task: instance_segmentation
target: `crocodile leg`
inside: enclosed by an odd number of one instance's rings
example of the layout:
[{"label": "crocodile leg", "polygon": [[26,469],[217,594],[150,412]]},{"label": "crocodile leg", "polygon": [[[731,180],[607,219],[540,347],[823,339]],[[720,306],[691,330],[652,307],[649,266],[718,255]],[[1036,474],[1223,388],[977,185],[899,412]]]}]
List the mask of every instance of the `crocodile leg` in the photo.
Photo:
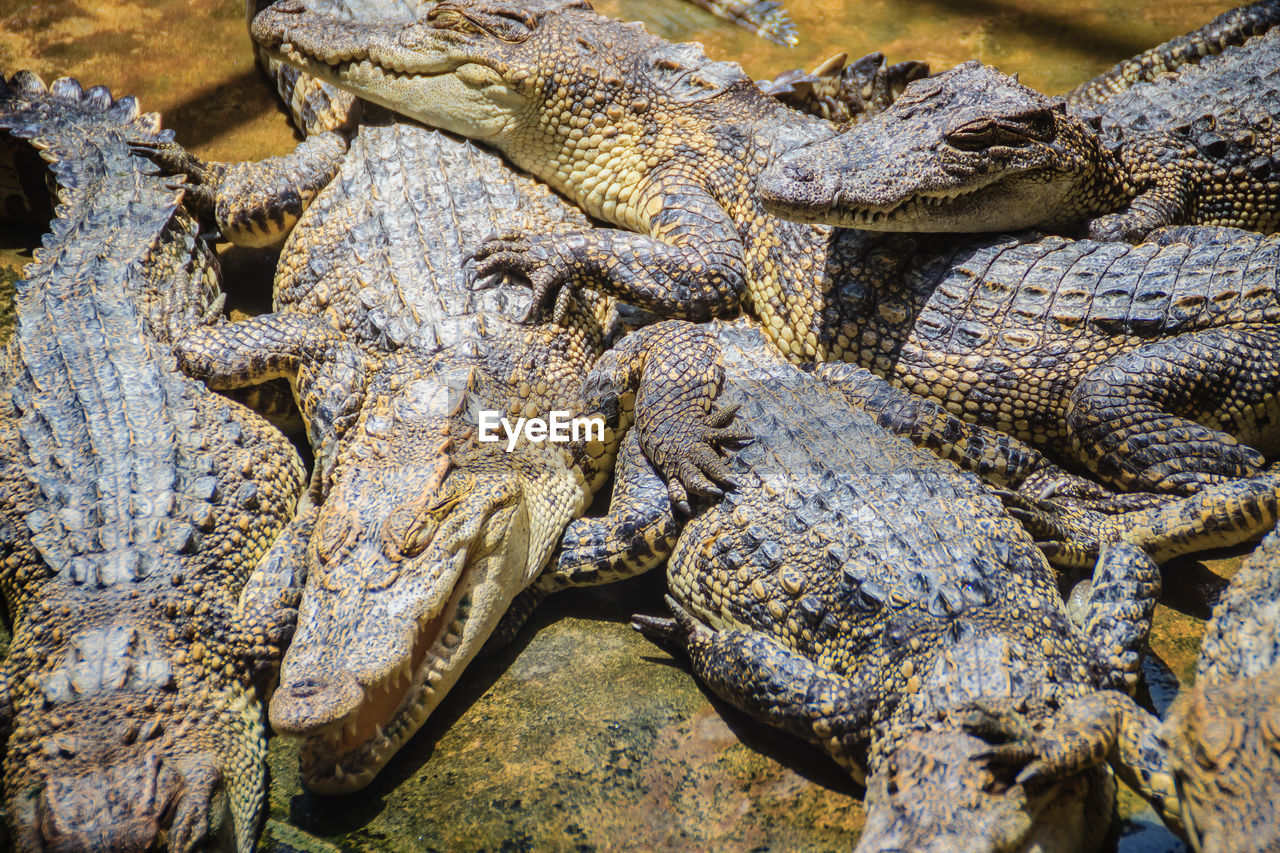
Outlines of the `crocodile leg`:
[{"label": "crocodile leg", "polygon": [[1234,437],[1275,444],[1280,427],[1280,329],[1237,327],[1202,331],[1152,343],[1115,357],[1089,372],[1074,390],[1068,407],[1067,426],[1073,451],[1102,479],[1130,490],[1188,493],[1212,483],[1256,474],[1266,460],[1261,453]]},{"label": "crocodile leg", "polygon": [[684,321],[665,321],[645,328],[627,337],[602,357],[584,384],[582,412],[599,411],[609,399],[625,400],[633,392],[635,420],[640,446],[668,487],[672,503],[685,514],[690,513],[689,496],[721,497],[720,484],[733,486],[733,480],[717,449],[725,444],[749,440],[749,433],[729,425],[734,410],[713,409],[723,378],[718,345],[713,334],[704,328]]},{"label": "crocodile leg", "polygon": [[683,526],[674,513],[667,487],[641,449],[637,432],[633,429],[625,439],[620,452],[608,516],[577,519],[568,526],[561,540],[558,557],[514,600],[484,647],[487,653],[510,642],[533,611],[548,595],[570,587],[600,585],[636,576],[661,564],[670,555]]},{"label": "crocodile leg", "polygon": [[1150,631],[1152,616],[1161,586],[1160,572],[1154,561],[1139,547],[1127,542],[1120,542],[1105,547],[1097,563],[1086,600],[1084,632],[1093,645],[1108,686],[1133,691],[1138,679],[1142,652]]},{"label": "crocodile leg", "polygon": [[317,460],[312,479],[312,493],[318,496],[328,491],[328,472],[332,466],[338,440],[355,420],[362,404],[368,367],[364,353],[322,318],[299,314],[268,314],[238,323],[198,329],[176,342],[174,348],[181,369],[218,390],[243,387],[283,376],[291,381],[308,429],[308,437]]},{"label": "crocodile leg", "polygon": [[305,498],[303,506],[254,569],[241,592],[239,607],[242,616],[238,622],[240,654],[264,668],[273,669],[279,662],[294,629],[297,608],[306,574],[306,547],[314,525],[317,508]]},{"label": "crocodile leg", "polygon": [[715,631],[698,621],[668,595],[666,600],[674,615],[672,619],[633,615],[632,626],[653,640],[676,645],[688,653],[694,673],[725,701],[767,724],[822,747],[862,782],[859,744],[865,740],[874,704],[873,691],[865,690],[851,680],[824,669],[763,633],[730,630]]},{"label": "crocodile leg", "polygon": [[340,131],[328,131],[309,136],[291,153],[257,162],[227,163],[202,161],[176,143],[165,143],[139,149],[169,173],[185,175],[190,183],[185,191],[188,204],[215,221],[225,239],[240,245],[258,247],[275,245],[284,239],[315,196],[333,179],[348,148],[348,137]]},{"label": "crocodile leg", "polygon": [[[1189,213],[1197,198],[1197,188],[1207,180],[1212,180],[1208,164],[1200,160],[1195,147],[1159,136],[1146,138],[1134,138],[1124,147],[1121,158],[1128,170],[1126,182],[1134,186],[1137,193],[1123,210],[1091,219],[1087,223],[1087,233],[1094,240],[1137,242],[1157,228],[1190,221]],[[1183,163],[1179,168],[1170,168],[1169,163]]]},{"label": "crocodile leg", "polygon": [[1043,730],[1033,731],[1023,722],[980,706],[962,726],[971,733],[997,744],[978,757],[998,764],[1022,766],[1016,782],[1030,787],[1049,780],[1069,776],[1108,761],[1123,781],[1149,801],[1173,831],[1182,832],[1180,813],[1168,748],[1160,735],[1160,721],[1122,692],[1107,689],[1070,700]]},{"label": "crocodile leg", "polygon": [[562,539],[557,564],[545,570],[538,584],[550,591],[571,586],[601,584],[633,576],[659,565],[670,555],[682,526],[677,519],[665,484],[642,451],[636,433],[632,432],[625,441],[620,458],[608,515],[598,518],[581,518],[569,525]]},{"label": "crocodile leg", "polygon": [[893,386],[867,369],[849,363],[832,362],[818,365],[813,372],[816,378],[833,383],[855,404],[875,416],[880,427],[900,435],[994,484],[1017,488],[1031,475],[1061,477],[1072,477],[1047,460],[1040,452],[1007,434],[988,427],[968,423],[950,413],[941,405]]},{"label": "crocodile leg", "polygon": [[701,321],[735,312],[747,288],[743,244],[733,221],[704,187],[670,180],[655,182],[655,189],[637,203],[638,209],[657,208],[647,222],[648,235],[601,228],[565,235],[510,233],[491,239],[476,252],[478,278],[505,273],[528,283],[535,294],[529,319],[538,319],[564,286],[591,288],[667,317]]},{"label": "crocodile leg", "polygon": [[1159,564],[1183,554],[1214,548],[1228,547],[1257,538],[1275,527],[1280,510],[1280,471],[1270,470],[1256,476],[1217,484],[1184,498],[1166,496],[1156,504],[1127,512],[1111,514],[1052,500],[1038,500],[1008,492],[1002,494],[1008,511],[1029,530],[1055,566],[1086,568],[1096,560],[1104,542],[1124,540],[1138,545]]}]

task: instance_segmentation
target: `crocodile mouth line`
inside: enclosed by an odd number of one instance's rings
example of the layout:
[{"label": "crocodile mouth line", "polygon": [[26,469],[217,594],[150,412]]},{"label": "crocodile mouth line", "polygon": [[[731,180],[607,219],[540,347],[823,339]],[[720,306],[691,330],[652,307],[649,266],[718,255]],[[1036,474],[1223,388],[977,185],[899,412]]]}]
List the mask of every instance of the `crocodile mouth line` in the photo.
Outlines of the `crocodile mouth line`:
[{"label": "crocodile mouth line", "polygon": [[453,683],[466,661],[456,662],[470,616],[472,567],[465,568],[444,608],[435,617],[427,617],[418,627],[413,648],[397,669],[375,684],[364,686],[365,697],[356,710],[334,726],[304,739],[301,752],[301,772],[308,788],[322,794],[347,793],[364,787],[423,723]]},{"label": "crocodile mouth line", "polygon": [[280,59],[304,71],[334,80],[349,81],[356,79],[369,79],[376,75],[391,79],[417,79],[446,76],[453,73],[453,69],[432,72],[399,68],[392,64],[373,60],[369,56],[331,61],[312,55],[291,42],[284,42],[276,49]]},{"label": "crocodile mouth line", "polygon": [[986,186],[974,189],[964,189],[935,195],[915,194],[892,207],[880,209],[865,208],[845,210],[842,215],[849,227],[872,227],[896,221],[926,218],[933,213],[946,210],[958,200],[974,196],[987,187]]}]

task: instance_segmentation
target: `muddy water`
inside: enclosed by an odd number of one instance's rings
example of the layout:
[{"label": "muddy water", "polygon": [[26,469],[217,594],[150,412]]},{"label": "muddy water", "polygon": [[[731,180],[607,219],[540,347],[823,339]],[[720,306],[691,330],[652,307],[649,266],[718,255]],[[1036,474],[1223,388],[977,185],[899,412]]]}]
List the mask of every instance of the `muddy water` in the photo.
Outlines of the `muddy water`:
[{"label": "muddy water", "polygon": [[[705,695],[680,664],[636,635],[625,624],[631,611],[661,613],[661,578],[654,575],[611,590],[566,594],[545,608],[510,648],[472,668],[437,714],[366,793],[332,800],[300,792],[292,744],[276,739],[270,754],[273,778],[265,848],[282,850],[418,850],[643,849],[800,850],[849,849],[863,820],[856,789],[821,755],[762,727]],[[975,57],[1020,74],[1023,81],[1048,92],[1061,91],[1158,42],[1198,26],[1232,4],[1194,0],[884,0],[788,2],[801,37],[796,49],[770,45],[678,0],[599,0],[601,11],[634,18],[672,39],[702,41],[712,58],[737,60],[756,78],[815,63],[842,49],[852,57],[880,49],[893,61],[922,58],[938,69]],[[223,159],[257,158],[287,152],[297,141],[254,66],[237,0],[0,0],[0,69],[7,75],[26,67],[48,79],[65,74],[138,97],[144,109],[160,111],[183,143],[202,156]],[[1171,565],[1153,635],[1150,698],[1158,708],[1191,675],[1208,605],[1240,563],[1236,554]],[[227,287],[244,307],[263,306],[269,299],[271,256],[223,248]],[[1128,853],[1182,849],[1135,796],[1122,791],[1120,848]],[[31,236],[0,230],[0,327],[10,322],[8,291],[30,253]]]}]

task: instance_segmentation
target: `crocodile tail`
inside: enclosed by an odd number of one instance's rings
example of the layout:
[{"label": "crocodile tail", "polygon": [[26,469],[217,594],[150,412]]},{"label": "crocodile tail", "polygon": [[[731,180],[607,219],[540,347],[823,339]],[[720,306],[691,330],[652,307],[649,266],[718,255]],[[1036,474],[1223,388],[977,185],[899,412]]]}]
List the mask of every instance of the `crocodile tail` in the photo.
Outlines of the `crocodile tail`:
[{"label": "crocodile tail", "polygon": [[1175,38],[1118,64],[1103,74],[1080,85],[1063,96],[1071,109],[1098,107],[1113,95],[1186,65],[1192,65],[1207,57],[1219,54],[1229,46],[1242,44],[1250,38],[1264,33],[1280,22],[1280,0],[1262,0],[1255,3],[1225,12],[1203,27]]},{"label": "crocodile tail", "polygon": [[794,46],[799,42],[796,28],[779,0],[690,0],[695,4],[717,16],[750,30],[762,38],[781,45]]},{"label": "crocodile tail", "polygon": [[[71,204],[74,196],[100,180],[115,165],[110,156],[93,156],[90,149],[115,150],[117,141],[127,144],[172,141],[172,131],[162,130],[159,114],[142,112],[132,96],[113,98],[107,87],[97,86],[85,90],[75,78],[63,77],[48,85],[33,71],[19,71],[7,80],[0,76],[0,129],[13,138],[30,142],[33,149],[48,163],[58,187],[59,202]],[[27,180],[33,175],[17,175],[16,180],[8,181],[0,173],[0,197],[8,208],[15,206],[28,210],[42,208],[42,200],[31,197],[46,190],[43,182]],[[135,169],[153,175],[158,169],[149,162],[136,158]]]}]

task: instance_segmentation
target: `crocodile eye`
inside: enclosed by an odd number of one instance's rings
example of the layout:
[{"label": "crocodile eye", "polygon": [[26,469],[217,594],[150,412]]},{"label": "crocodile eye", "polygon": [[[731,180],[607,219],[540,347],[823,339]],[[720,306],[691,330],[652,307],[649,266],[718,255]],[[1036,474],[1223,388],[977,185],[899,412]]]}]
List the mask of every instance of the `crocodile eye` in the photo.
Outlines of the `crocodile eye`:
[{"label": "crocodile eye", "polygon": [[400,548],[401,556],[407,558],[415,557],[423,552],[431,540],[438,526],[434,519],[428,518],[423,521],[427,522],[410,529]]},{"label": "crocodile eye", "polygon": [[1006,117],[977,119],[946,133],[945,138],[948,144],[960,150],[979,151],[996,146],[1019,147],[1035,142],[1045,142],[1053,136],[1055,124],[1052,111],[1046,108]]}]

